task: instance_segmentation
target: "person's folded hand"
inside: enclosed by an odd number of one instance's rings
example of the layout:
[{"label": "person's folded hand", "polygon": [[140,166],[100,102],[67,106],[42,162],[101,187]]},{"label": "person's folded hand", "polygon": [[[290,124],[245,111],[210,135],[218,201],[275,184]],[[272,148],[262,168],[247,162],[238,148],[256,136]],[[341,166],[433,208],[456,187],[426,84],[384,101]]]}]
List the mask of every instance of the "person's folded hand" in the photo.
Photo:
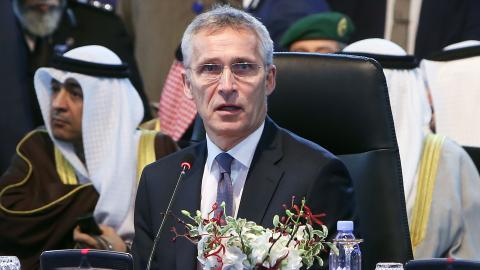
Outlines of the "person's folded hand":
[{"label": "person's folded hand", "polygon": [[97,249],[113,250],[115,251],[126,252],[127,250],[126,244],[124,242],[112,227],[105,225],[98,225],[103,233],[99,236],[92,235],[81,232],[79,226],[74,229],[73,236],[74,241],[75,241],[81,245]]}]

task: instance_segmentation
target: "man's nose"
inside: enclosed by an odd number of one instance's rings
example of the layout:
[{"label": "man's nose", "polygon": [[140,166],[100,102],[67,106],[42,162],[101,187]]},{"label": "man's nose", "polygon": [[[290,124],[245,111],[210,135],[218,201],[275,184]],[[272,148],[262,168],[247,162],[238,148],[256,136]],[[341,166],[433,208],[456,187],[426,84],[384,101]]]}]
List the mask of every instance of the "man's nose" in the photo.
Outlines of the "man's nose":
[{"label": "man's nose", "polygon": [[226,94],[231,94],[235,87],[234,85],[235,81],[234,75],[231,70],[230,67],[226,66],[223,71],[220,78],[219,83],[219,89],[221,93]]},{"label": "man's nose", "polygon": [[56,93],[53,97],[52,102],[52,108],[57,109],[64,109],[67,107],[68,101],[67,96],[68,98],[68,93],[63,87],[61,90]]}]

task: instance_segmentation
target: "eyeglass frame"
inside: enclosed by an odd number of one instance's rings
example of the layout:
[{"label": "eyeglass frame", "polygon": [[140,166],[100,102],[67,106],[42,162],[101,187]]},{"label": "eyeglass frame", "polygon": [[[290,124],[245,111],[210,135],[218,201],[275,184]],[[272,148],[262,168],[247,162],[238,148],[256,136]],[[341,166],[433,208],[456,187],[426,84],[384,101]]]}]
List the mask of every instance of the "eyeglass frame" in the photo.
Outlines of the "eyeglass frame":
[{"label": "eyeglass frame", "polygon": [[[222,76],[226,67],[228,66],[232,74],[237,80],[240,78],[250,78],[258,75],[258,69],[265,68],[271,64],[261,64],[250,62],[235,62],[228,65],[223,64],[219,63],[207,63],[199,65],[196,67],[187,67],[184,69],[195,71],[195,75],[201,79],[209,83],[215,82],[219,80]],[[235,66],[245,65],[246,64],[256,65],[254,66],[255,71],[254,74],[248,75],[242,75],[235,71]],[[215,67],[220,67],[218,74],[209,74],[214,77],[209,78],[207,74],[203,75],[198,73],[201,68],[206,66]],[[206,76],[208,77],[201,77]]]}]

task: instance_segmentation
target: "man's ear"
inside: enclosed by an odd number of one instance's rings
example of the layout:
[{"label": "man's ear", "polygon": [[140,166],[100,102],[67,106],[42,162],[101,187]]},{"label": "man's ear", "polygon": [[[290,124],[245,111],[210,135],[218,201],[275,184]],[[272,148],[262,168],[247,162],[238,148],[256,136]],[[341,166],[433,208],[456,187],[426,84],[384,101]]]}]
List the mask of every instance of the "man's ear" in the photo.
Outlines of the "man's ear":
[{"label": "man's ear", "polygon": [[266,95],[268,96],[274,91],[276,84],[276,66],[272,64],[268,66],[268,69],[266,77],[265,85],[266,91]]},{"label": "man's ear", "polygon": [[191,82],[187,73],[185,72],[188,72],[184,69],[182,72],[182,77],[183,83],[184,93],[188,99],[193,99],[193,97],[191,89]]}]

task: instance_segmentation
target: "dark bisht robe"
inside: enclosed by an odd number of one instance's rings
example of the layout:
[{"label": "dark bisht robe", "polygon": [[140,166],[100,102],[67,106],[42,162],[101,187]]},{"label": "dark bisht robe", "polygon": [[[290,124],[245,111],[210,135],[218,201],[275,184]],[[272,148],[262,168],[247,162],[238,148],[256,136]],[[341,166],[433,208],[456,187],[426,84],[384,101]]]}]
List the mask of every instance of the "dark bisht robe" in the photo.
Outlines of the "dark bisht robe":
[{"label": "dark bisht robe", "polygon": [[[54,145],[45,129],[37,129],[24,137],[17,147],[17,151],[8,170],[0,178],[0,255],[14,255],[20,258],[23,270],[39,269],[39,255],[46,250],[74,248],[73,233],[78,217],[83,216],[93,211],[99,196],[92,184],[64,184],[57,171]],[[170,137],[157,133],[154,137],[155,158],[159,158],[177,150],[177,147]]]}]

